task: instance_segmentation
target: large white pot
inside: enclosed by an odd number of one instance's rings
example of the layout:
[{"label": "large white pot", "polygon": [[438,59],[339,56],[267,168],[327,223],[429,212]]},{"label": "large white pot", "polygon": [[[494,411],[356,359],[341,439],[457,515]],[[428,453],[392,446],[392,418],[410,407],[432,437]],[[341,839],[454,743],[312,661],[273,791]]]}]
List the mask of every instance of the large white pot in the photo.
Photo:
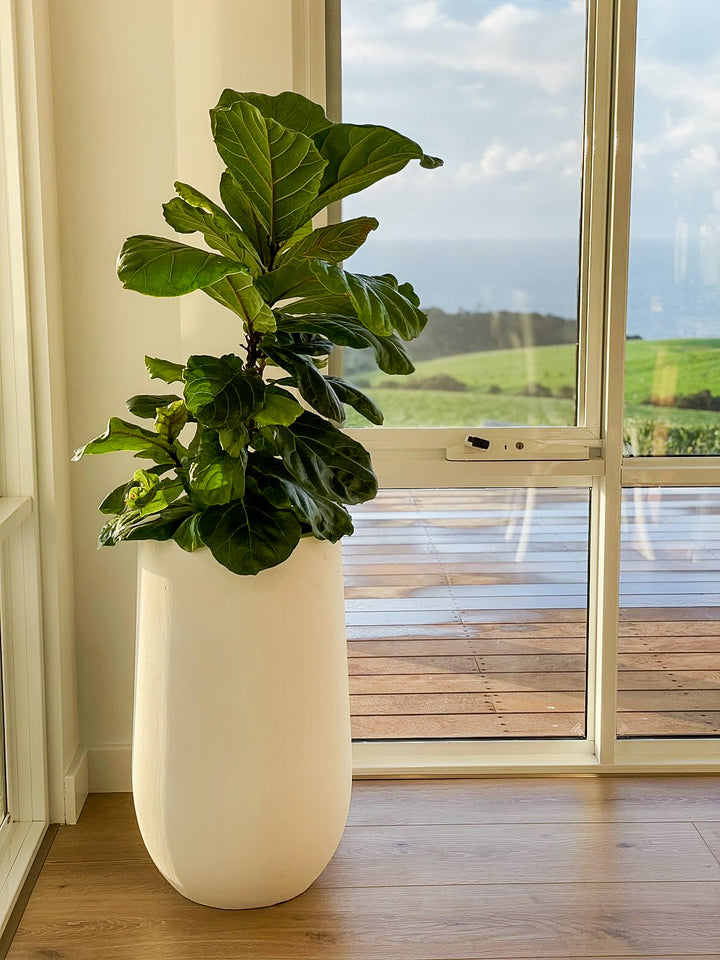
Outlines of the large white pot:
[{"label": "large white pot", "polygon": [[151,857],[166,879],[185,897],[202,904],[226,908],[253,908],[287,900],[303,892],[325,868],[340,840],[346,820],[351,788],[351,750],[341,555],[340,546],[306,538],[286,562],[254,577],[238,577],[219,565],[206,548],[189,555],[173,543],[143,542],[139,549],[139,586],[132,772],[134,800],[141,833]]}]

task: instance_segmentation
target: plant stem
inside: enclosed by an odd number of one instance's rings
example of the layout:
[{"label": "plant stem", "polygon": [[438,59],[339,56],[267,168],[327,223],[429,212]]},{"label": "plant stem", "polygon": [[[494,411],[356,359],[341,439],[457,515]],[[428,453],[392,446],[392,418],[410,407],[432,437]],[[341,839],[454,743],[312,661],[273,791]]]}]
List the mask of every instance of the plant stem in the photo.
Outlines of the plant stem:
[{"label": "plant stem", "polygon": [[245,367],[247,371],[256,371],[258,367],[259,353],[259,348],[261,336],[250,329],[247,336],[247,342],[246,346],[247,356]]}]

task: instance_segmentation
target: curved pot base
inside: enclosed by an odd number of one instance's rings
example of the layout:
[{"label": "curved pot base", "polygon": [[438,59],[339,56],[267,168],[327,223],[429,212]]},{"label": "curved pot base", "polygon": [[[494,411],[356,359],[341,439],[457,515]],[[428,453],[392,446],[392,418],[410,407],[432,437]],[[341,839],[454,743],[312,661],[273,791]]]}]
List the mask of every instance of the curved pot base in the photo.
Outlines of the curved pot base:
[{"label": "curved pot base", "polygon": [[150,856],[170,884],[191,901],[227,909],[265,906],[295,897],[308,888],[329,862],[342,836],[350,800],[351,756],[341,554],[339,546],[309,539],[302,542],[288,561],[255,577],[237,577],[218,564],[206,548],[189,555],[172,543],[143,542],[140,549],[133,753],[133,791],[139,826]]}]

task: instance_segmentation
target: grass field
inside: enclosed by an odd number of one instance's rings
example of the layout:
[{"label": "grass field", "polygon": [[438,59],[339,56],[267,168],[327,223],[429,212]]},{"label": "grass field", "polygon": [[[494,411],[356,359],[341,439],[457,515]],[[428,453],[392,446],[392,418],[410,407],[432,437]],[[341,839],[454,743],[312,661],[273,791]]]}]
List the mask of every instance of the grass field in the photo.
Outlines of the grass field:
[{"label": "grass field", "polygon": [[[518,395],[529,384],[537,384],[557,394],[573,386],[575,379],[576,350],[572,344],[525,349],[489,351],[442,358],[417,364],[416,373],[407,378],[391,378],[381,373],[366,376],[364,386],[385,413],[385,426],[463,426],[488,424],[549,425],[563,426],[574,423],[574,401],[558,397],[533,397]],[[671,426],[717,426],[720,422],[720,413],[653,405],[646,402],[652,396],[670,399],[677,394],[688,395],[704,390],[720,397],[720,340],[631,341],[627,342],[626,385],[626,416],[639,420],[652,420]],[[408,389],[405,384],[441,374],[448,375],[466,387],[462,390]],[[365,426],[366,422],[354,414],[348,418],[348,426]],[[385,386],[394,381],[393,388]]]}]

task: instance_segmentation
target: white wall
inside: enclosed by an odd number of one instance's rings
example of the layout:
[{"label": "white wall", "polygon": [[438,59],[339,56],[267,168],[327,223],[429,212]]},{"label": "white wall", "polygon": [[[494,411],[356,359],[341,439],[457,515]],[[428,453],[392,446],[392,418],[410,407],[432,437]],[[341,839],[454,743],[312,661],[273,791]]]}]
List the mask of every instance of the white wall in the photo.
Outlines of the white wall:
[{"label": "white wall", "polygon": [[[220,168],[210,137],[207,113],[225,86],[275,93],[304,83],[307,46],[296,33],[322,14],[323,0],[85,0],[51,0],[50,25],[70,444],[75,447],[101,432],[109,415],[123,415],[125,398],[148,389],[143,363],[145,353],[179,360],[192,351],[230,350],[238,340],[234,320],[200,292],[178,301],[147,298],[123,290],[115,275],[115,260],[123,239],[134,233],[171,233],[162,220],[161,203],[172,196],[174,179],[186,180],[213,196]],[[127,544],[97,552],[95,542],[101,519],[96,506],[107,491],[127,477],[130,457],[118,454],[82,460],[71,471],[80,741],[89,748],[91,790],[128,789],[134,664],[135,547]]]}]

